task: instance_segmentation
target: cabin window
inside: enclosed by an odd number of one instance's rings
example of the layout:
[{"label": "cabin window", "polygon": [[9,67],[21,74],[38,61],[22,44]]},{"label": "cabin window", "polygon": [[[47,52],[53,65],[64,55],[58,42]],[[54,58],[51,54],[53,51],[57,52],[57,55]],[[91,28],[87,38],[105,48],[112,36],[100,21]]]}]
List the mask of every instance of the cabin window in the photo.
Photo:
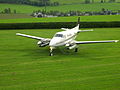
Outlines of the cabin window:
[{"label": "cabin window", "polygon": [[55,37],[63,37],[63,34],[56,34]]}]

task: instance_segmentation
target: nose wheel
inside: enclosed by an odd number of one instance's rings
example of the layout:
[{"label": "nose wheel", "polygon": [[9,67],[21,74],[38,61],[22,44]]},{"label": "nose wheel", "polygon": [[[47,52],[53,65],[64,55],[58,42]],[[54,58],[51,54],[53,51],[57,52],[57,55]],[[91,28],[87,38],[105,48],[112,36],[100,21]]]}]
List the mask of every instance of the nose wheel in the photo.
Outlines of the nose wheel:
[{"label": "nose wheel", "polygon": [[53,56],[53,51],[54,47],[50,47],[50,51],[49,56]]},{"label": "nose wheel", "polygon": [[50,50],[49,56],[53,56],[53,52],[51,51]]},{"label": "nose wheel", "polygon": [[49,56],[53,56],[53,53],[50,52]]}]

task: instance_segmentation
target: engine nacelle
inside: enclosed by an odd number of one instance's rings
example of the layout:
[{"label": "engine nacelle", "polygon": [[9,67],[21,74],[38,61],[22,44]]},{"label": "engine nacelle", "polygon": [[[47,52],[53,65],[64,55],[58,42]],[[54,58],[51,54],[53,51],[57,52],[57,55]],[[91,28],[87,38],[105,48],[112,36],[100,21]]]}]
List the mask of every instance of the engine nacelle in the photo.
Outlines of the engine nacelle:
[{"label": "engine nacelle", "polygon": [[48,45],[50,43],[45,41],[44,41],[40,41],[37,43],[39,46],[40,47],[44,47]]},{"label": "engine nacelle", "polygon": [[43,43],[40,41],[38,41],[37,44],[40,45]]},{"label": "engine nacelle", "polygon": [[72,44],[69,48],[68,46],[68,49],[72,49],[76,47],[77,45],[75,43],[73,46]]}]

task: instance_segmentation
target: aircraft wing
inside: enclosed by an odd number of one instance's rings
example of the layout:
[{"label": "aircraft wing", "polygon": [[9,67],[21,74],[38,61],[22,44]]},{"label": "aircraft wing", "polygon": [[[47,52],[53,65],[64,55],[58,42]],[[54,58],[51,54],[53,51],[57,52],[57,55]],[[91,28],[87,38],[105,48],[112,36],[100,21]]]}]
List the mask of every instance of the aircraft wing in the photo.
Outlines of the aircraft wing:
[{"label": "aircraft wing", "polygon": [[106,41],[75,41],[76,44],[85,44],[98,43],[107,43],[114,42],[118,42],[120,40],[108,40]]},{"label": "aircraft wing", "polygon": [[33,36],[24,34],[18,33],[15,34],[17,35],[30,38],[40,40],[45,40],[49,41],[52,40],[48,38],[44,38]]}]

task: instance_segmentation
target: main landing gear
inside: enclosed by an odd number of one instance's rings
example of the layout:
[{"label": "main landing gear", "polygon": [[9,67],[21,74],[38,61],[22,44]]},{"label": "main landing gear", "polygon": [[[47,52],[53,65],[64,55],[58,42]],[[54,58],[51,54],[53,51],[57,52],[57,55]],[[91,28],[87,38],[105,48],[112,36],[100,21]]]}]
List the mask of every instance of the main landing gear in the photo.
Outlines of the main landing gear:
[{"label": "main landing gear", "polygon": [[[50,47],[50,49],[49,56],[53,56],[53,49],[56,47]],[[75,47],[74,52],[78,52],[78,48],[76,48]]]},{"label": "main landing gear", "polygon": [[75,52],[78,52],[78,48],[75,48]]}]

